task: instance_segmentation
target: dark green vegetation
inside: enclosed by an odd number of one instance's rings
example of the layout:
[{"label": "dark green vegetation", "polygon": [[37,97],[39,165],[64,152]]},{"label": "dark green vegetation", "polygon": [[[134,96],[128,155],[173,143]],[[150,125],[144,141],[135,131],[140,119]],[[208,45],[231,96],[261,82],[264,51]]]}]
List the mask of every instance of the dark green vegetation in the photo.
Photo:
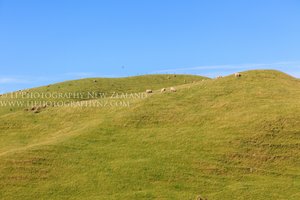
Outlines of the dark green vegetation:
[{"label": "dark green vegetation", "polygon": [[[130,107],[119,106],[95,108],[87,107],[47,107],[39,113],[29,112],[17,107],[0,109],[0,199],[155,199],[195,199],[199,195],[212,199],[283,199],[296,200],[300,198],[300,80],[279,72],[268,70],[243,72],[240,78],[229,76],[213,80],[195,76],[168,75],[146,76],[118,79],[88,79],[68,82],[30,90],[42,92],[51,91],[74,92],[83,91],[113,92],[142,92],[148,89],[153,89],[154,93],[143,99],[130,100]],[[160,92],[160,88],[166,88],[176,86],[177,92]]]}]

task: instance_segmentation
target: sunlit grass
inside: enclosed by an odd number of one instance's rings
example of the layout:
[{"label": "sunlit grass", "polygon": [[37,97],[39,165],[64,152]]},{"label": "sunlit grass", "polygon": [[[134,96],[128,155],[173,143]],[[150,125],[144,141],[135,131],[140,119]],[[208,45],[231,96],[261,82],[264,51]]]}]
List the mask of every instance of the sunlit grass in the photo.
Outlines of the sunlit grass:
[{"label": "sunlit grass", "polygon": [[[300,177],[300,84],[299,80],[275,71],[250,71],[242,73],[242,77],[237,78],[230,76],[219,79],[206,79],[202,81],[203,77],[175,76],[169,75],[136,77],[129,79],[116,80],[89,79],[65,83],[37,89],[42,90],[84,91],[94,90],[92,84],[97,84],[98,91],[143,92],[147,89],[151,89],[155,92],[145,99],[131,101],[130,107],[88,108],[49,107],[39,113],[26,112],[22,109],[2,110],[0,125],[1,129],[0,199],[131,199],[195,199],[199,195],[212,199],[299,199]],[[176,86],[177,92],[160,92],[160,88]]]}]

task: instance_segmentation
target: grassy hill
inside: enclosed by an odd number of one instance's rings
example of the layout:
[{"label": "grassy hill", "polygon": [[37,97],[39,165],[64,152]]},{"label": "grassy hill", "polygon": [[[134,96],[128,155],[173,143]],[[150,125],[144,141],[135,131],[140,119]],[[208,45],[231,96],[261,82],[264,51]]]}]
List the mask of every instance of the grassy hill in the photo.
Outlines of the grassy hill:
[{"label": "grassy hill", "polygon": [[[26,111],[21,107],[4,107],[0,109],[0,199],[161,199],[195,199],[200,195],[208,199],[300,199],[300,81],[281,72],[268,70],[242,72],[242,77],[236,79],[233,75],[217,79],[210,79],[198,76],[176,75],[155,75],[115,79],[88,79],[66,82],[29,90],[27,92],[83,92],[94,91],[106,93],[124,93],[143,92],[147,89],[151,89],[155,92],[145,98],[121,99],[130,102],[130,106],[74,107],[48,106],[38,113]],[[75,101],[119,101],[108,96],[101,99],[70,99]],[[169,92],[171,85],[176,88],[177,92]],[[9,97],[2,96],[0,100],[9,101]],[[167,88],[166,92],[161,93],[160,88]],[[67,103],[69,99],[59,99]]]}]

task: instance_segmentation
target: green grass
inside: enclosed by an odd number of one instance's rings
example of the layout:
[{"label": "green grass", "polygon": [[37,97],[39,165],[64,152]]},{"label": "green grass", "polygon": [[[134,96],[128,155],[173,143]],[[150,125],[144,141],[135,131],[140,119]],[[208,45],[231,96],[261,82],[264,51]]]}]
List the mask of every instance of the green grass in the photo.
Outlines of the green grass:
[{"label": "green grass", "polygon": [[[143,92],[147,89],[153,89],[154,93],[143,99],[130,100],[130,107],[75,108],[63,107],[49,107],[36,114],[17,107],[0,109],[0,199],[155,199],[195,199],[199,195],[212,199],[300,199],[300,89],[300,80],[279,72],[270,70],[244,71],[241,78],[230,76],[219,79],[207,79],[203,77],[176,75],[155,75],[117,79],[87,79],[62,83],[30,90],[42,92],[48,91],[75,92],[93,91],[110,93],[114,91],[122,93]],[[176,87],[177,93],[166,92],[160,93],[160,88]]]}]

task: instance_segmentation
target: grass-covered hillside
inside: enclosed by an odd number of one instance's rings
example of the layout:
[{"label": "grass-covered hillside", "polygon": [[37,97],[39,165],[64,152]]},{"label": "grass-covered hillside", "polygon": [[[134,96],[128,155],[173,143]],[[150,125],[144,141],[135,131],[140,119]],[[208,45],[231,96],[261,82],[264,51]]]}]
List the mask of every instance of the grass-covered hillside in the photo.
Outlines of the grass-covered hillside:
[{"label": "grass-covered hillside", "polygon": [[[99,199],[103,200],[134,199],[175,199],[182,200],[209,199],[269,199],[296,200],[300,198],[300,80],[277,71],[267,70],[241,72],[242,76],[238,78],[233,75],[216,79],[210,79],[198,76],[178,75],[154,75],[115,79],[86,79],[67,82],[28,90],[25,92],[83,92],[94,91],[106,93],[144,93],[147,88],[154,91],[145,98],[128,98],[112,99],[108,96],[100,99],[60,99],[68,104],[70,100],[87,102],[94,101],[129,101],[131,105],[94,107],[47,106],[38,112],[33,112],[28,107],[5,106],[0,109],[0,199]],[[7,96],[1,96],[0,101],[13,101]],[[176,88],[177,92],[171,92],[170,87]],[[161,88],[166,88],[166,92],[161,92]]]}]

